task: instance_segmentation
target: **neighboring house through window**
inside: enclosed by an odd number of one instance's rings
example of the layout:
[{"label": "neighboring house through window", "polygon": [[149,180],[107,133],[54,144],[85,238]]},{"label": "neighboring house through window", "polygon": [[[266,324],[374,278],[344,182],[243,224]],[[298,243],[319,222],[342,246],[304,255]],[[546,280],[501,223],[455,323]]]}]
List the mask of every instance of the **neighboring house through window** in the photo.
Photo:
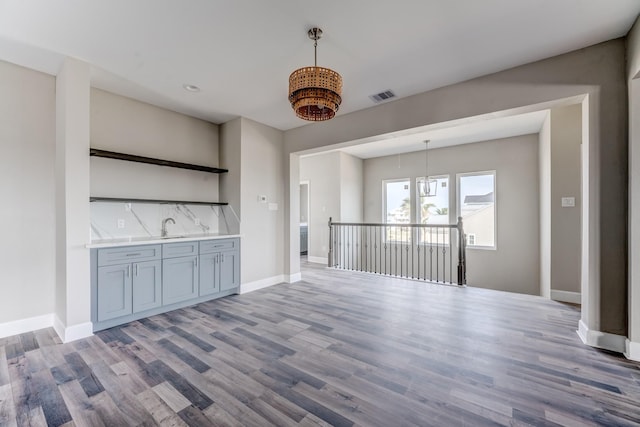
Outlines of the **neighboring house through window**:
[{"label": "neighboring house through window", "polygon": [[467,235],[467,247],[477,248],[496,249],[496,244],[495,171],[458,174],[458,211],[463,220],[464,230]]}]

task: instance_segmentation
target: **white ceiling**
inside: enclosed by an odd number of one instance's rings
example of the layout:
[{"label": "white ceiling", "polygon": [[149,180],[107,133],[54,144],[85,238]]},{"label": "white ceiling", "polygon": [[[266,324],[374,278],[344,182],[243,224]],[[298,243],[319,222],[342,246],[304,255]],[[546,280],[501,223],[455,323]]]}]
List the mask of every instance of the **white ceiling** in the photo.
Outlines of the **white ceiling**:
[{"label": "white ceiling", "polygon": [[[218,123],[241,116],[284,130],[308,124],[294,116],[287,100],[288,76],[294,69],[313,63],[313,45],[306,35],[307,28],[318,25],[325,31],[318,48],[318,65],[330,67],[341,73],[344,80],[343,103],[338,115],[374,106],[369,95],[389,89],[403,97],[559,54],[625,35],[640,12],[640,0],[406,0],[384,1],[358,0],[325,0],[321,2],[298,0],[120,0],[98,1],[74,0],[0,0],[0,58],[55,75],[64,56],[76,57],[93,65],[93,86]],[[193,94],[183,89],[184,83],[198,85],[203,91]]]}]

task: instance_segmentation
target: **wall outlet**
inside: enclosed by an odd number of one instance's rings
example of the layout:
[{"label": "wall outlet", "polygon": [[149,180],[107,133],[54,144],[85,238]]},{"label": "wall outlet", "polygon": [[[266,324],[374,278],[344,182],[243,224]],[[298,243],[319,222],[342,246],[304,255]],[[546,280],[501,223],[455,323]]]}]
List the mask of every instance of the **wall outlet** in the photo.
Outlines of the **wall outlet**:
[{"label": "wall outlet", "polygon": [[271,211],[277,211],[278,209],[278,204],[276,203],[269,203],[268,208]]},{"label": "wall outlet", "polygon": [[199,218],[195,218],[194,221],[195,225],[198,226],[200,225],[200,220]]},{"label": "wall outlet", "polygon": [[561,200],[561,206],[564,207],[575,207],[575,197],[562,197]]},{"label": "wall outlet", "polygon": [[118,219],[117,222],[117,227],[118,229],[122,229],[125,228],[125,220],[123,219]]},{"label": "wall outlet", "polygon": [[130,212],[132,209],[132,207],[131,203],[125,203],[125,212]]}]

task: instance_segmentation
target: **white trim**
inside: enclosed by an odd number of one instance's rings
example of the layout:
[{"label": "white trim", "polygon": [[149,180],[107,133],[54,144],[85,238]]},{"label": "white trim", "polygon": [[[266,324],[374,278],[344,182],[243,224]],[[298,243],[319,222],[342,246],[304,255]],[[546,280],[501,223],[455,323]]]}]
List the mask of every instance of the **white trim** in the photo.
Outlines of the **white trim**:
[{"label": "white trim", "polygon": [[566,291],[558,290],[550,290],[550,299],[561,302],[576,304],[581,304],[581,293],[577,292]]},{"label": "white trim", "polygon": [[54,315],[52,313],[48,314],[2,323],[0,323],[0,338],[16,335],[41,329],[51,327],[53,326],[53,321]]},{"label": "white trim", "polygon": [[292,283],[297,282],[302,280],[302,276],[301,272],[297,272],[299,273],[292,274],[288,276],[288,283]]},{"label": "white trim", "polygon": [[579,322],[579,328],[577,332],[584,344],[591,346],[621,353],[625,353],[627,337],[623,336],[599,331],[590,330],[581,319]]},{"label": "white trim", "polygon": [[640,361],[640,342],[634,342],[627,339],[625,343],[625,350],[624,354],[626,358],[636,361]]},{"label": "white trim", "polygon": [[243,294],[261,289],[285,282],[285,275],[278,275],[274,276],[247,283],[241,284],[240,289],[240,294]]},{"label": "white trim", "polygon": [[93,335],[93,325],[91,322],[87,322],[67,327],[64,326],[64,325],[57,315],[54,318],[53,327],[56,332],[61,339],[63,343],[66,343],[89,337]]},{"label": "white trim", "polygon": [[307,258],[308,262],[323,264],[327,265],[328,263],[328,258],[326,257],[322,257],[308,256]]}]

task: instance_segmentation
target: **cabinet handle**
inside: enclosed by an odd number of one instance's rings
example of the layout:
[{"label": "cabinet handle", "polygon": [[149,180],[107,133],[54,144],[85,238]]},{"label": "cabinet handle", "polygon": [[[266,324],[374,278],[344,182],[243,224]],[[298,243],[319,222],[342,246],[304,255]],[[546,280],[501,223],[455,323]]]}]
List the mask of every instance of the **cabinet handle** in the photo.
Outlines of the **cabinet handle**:
[{"label": "cabinet handle", "polygon": [[143,254],[139,253],[129,253],[125,255],[128,257],[135,256],[140,256]]},{"label": "cabinet handle", "polygon": [[195,257],[195,267],[198,267],[198,257]]},{"label": "cabinet handle", "polygon": [[134,274],[137,278],[138,274],[138,264],[133,265],[135,266],[135,269]]},{"label": "cabinet handle", "polygon": [[221,258],[221,263],[224,263],[225,261],[225,254],[220,254]]},{"label": "cabinet handle", "polygon": [[127,271],[126,276],[129,277],[130,277],[130,265],[127,265]]}]

